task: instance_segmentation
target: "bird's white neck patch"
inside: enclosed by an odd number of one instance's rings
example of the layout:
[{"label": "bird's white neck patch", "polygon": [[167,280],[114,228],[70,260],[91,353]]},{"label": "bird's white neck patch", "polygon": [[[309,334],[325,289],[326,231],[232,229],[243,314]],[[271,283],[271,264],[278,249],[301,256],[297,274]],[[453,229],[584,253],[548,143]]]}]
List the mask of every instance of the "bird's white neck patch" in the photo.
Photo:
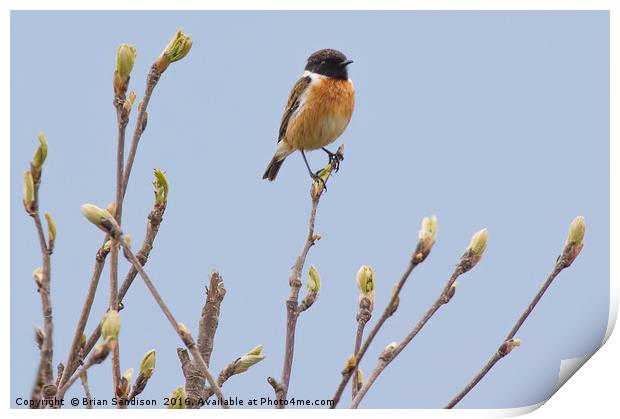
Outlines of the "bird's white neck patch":
[{"label": "bird's white neck patch", "polygon": [[[313,72],[307,70],[306,69],[302,75],[302,77],[307,77],[308,75],[311,79],[311,83],[313,83],[323,79],[329,79],[329,77],[324,75]],[[346,80],[352,84],[352,83],[351,79]]]},{"label": "bird's white neck patch", "polygon": [[309,76],[311,78],[312,82],[315,82],[319,80],[327,78],[327,76],[316,73],[311,71],[305,70],[302,76],[305,77]]}]

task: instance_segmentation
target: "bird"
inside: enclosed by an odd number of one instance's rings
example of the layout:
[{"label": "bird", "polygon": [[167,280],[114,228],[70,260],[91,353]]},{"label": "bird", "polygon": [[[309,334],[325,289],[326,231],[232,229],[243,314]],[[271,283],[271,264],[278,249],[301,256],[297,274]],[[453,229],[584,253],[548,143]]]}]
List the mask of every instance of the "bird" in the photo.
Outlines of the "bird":
[{"label": "bird", "polygon": [[312,179],[320,180],[319,176],[313,172],[308,163],[305,152],[320,148],[328,154],[329,162],[333,163],[336,171],[342,157],[330,151],[325,147],[335,141],[346,129],[351,119],[355,102],[355,90],[352,82],[348,76],[348,67],[353,61],[348,59],[342,52],[334,49],[322,49],[311,54],[307,59],[303,74],[290,91],[280,125],[276,151],[263,175],[263,179],[274,181],[286,157],[299,149]]}]

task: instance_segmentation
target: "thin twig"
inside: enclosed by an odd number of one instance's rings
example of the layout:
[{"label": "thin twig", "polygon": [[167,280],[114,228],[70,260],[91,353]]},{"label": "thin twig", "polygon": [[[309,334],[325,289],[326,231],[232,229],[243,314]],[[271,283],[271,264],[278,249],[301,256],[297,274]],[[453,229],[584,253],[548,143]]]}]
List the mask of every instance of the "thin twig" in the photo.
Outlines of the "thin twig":
[{"label": "thin twig", "polygon": [[[161,205],[155,205],[148,217],[148,220],[145,237],[142,245],[136,256],[144,267],[152,250],[154,241],[159,230],[166,206],[165,202]],[[132,265],[119,289],[119,304],[122,303],[125,296],[132,284],[138,272]],[[101,335],[101,326],[99,323],[93,331],[88,339],[84,349],[84,358],[88,355],[99,339]],[[67,378],[75,372],[76,367],[70,370]]]},{"label": "thin twig", "polygon": [[[126,255],[140,275],[162,311],[189,351],[198,367],[204,375],[218,397],[223,400],[224,397],[217,383],[209,371],[197,348],[197,347],[190,333],[181,329],[178,323],[144,270],[140,262],[125,241],[121,239],[120,242]],[[227,404],[222,403],[222,408],[228,408]]]},{"label": "thin twig", "polygon": [[469,248],[463,255],[436,301],[432,305],[412,330],[396,347],[389,350],[384,350],[379,359],[379,362],[352,402],[350,408],[357,408],[359,404],[380,373],[389,365],[394,358],[398,356],[420,331],[435,313],[441,307],[449,302],[454,294],[455,290],[453,286],[459,276],[471,269],[473,255]]},{"label": "thin twig", "polygon": [[[81,382],[84,389],[85,394],[85,398],[88,400],[92,400],[92,395],[88,381],[87,373],[85,370],[80,376]],[[86,407],[88,409],[92,409],[92,406],[89,402]]]},{"label": "thin twig", "polygon": [[135,158],[140,139],[146,127],[148,118],[147,109],[152,93],[162,74],[158,70],[156,65],[153,64],[148,74],[147,79],[144,96],[139,105],[135,128],[126,162],[124,166],[122,194],[124,198],[128,185],[129,179]]},{"label": "thin twig", "polygon": [[375,324],[359,349],[355,354],[355,366],[351,369],[347,369],[342,372],[342,377],[337,389],[332,398],[333,402],[330,406],[330,409],[336,409],[347,383],[351,378],[354,372],[357,372],[358,367],[370,345],[387,319],[393,315],[397,308],[400,293],[410,275],[417,265],[421,263],[425,258],[419,251],[419,243],[415,252],[414,252],[406,269],[398,282],[390,300],[376,324]]},{"label": "thin twig", "polygon": [[[360,299],[358,312],[356,317],[357,317],[358,324],[356,330],[356,336],[353,354],[357,354],[359,351],[361,346],[364,328],[366,324],[370,319],[372,315],[372,302],[369,298],[364,296]],[[358,389],[358,368],[355,368],[353,373],[352,388],[352,399],[356,396]]]},{"label": "thin twig", "polygon": [[[122,202],[124,198],[140,138],[146,127],[147,119],[147,108],[151,95],[161,75],[155,66],[152,66],[148,76],[143,100],[139,106],[136,125],[132,140],[128,157],[122,171],[122,196],[119,214],[122,214]],[[153,209],[149,216],[149,223],[147,226],[147,232],[142,247],[137,255],[144,265],[152,248],[155,237],[157,234],[165,208],[165,202],[161,207],[157,207]],[[118,292],[118,302],[121,303],[137,274],[137,270],[132,268],[126,276]],[[99,324],[91,334],[84,349],[84,357],[88,355],[98,340],[101,332]],[[77,366],[71,367],[67,366],[63,379],[65,383],[75,371]],[[104,244],[108,239],[110,237],[105,237]],[[124,141],[125,132],[123,132],[123,143]],[[119,131],[119,138],[121,134]]]},{"label": "thin twig", "polygon": [[86,297],[78,322],[72,342],[65,368],[59,384],[61,386],[66,383],[72,373],[77,369],[78,357],[81,351],[81,345],[84,332],[92,307],[103,267],[105,263],[105,259],[108,253],[102,247],[97,251],[96,262]]},{"label": "thin twig", "polygon": [[[27,212],[32,218],[34,222],[37,234],[42,260],[42,278],[38,286],[38,291],[41,297],[42,313],[44,321],[44,337],[40,352],[41,356],[31,397],[34,400],[40,400],[41,395],[54,397],[56,387],[53,383],[52,361],[53,357],[53,345],[52,340],[53,328],[51,294],[51,248],[48,248],[39,213],[39,189],[41,181],[42,170],[36,169],[31,163],[31,170],[34,182],[34,199],[30,209],[26,208]],[[46,392],[45,386],[51,387]]]},{"label": "thin twig", "polygon": [[[235,375],[242,373],[243,372],[235,372],[235,368],[237,359],[228,364],[219,374],[217,382],[220,387],[230,378]],[[203,397],[205,401],[211,397],[214,393],[213,389],[210,387],[204,389],[204,393]]]},{"label": "thin twig", "polygon": [[[110,288],[109,309],[111,310],[118,311],[118,261],[119,245],[118,240],[112,239],[110,258]],[[113,394],[116,394],[116,389],[118,389],[120,385],[121,374],[120,371],[120,357],[118,344],[117,344],[112,352],[112,360],[111,364],[112,368]]]},{"label": "thin twig", "polygon": [[[283,409],[284,405],[283,401],[287,396],[291,373],[294,351],[296,325],[298,317],[301,312],[298,310],[300,289],[302,285],[301,278],[301,274],[308,252],[318,239],[314,232],[316,214],[319,202],[325,187],[325,183],[331,175],[334,165],[330,162],[321,172],[320,176],[323,182],[314,181],[310,189],[311,201],[311,207],[308,224],[308,231],[304,245],[300,254],[297,258],[290,275],[289,279],[290,293],[286,303],[287,316],[286,327],[285,350],[282,374],[279,384],[273,377],[268,377],[268,381],[272,386],[278,399],[277,408]],[[337,150],[336,155],[339,161],[343,159],[344,147],[342,144]]]},{"label": "thin twig", "polygon": [[492,356],[486,364],[470,382],[443,408],[451,409],[463,399],[484,377],[492,368],[497,362],[508,354],[504,349],[505,343],[513,339],[516,334],[542,297],[548,288],[560,272],[567,267],[565,259],[561,255],[557,260],[553,270],[547,279],[524,312],[515,324],[502,343],[500,347]]},{"label": "thin twig", "polygon": [[73,375],[72,375],[70,379],[63,385],[58,389],[57,396],[58,399],[62,399],[67,390],[74,384],[81,375],[86,373],[88,369],[95,365],[99,364],[90,359]]},{"label": "thin twig", "polygon": [[[122,214],[124,191],[123,187],[124,181],[124,161],[125,133],[129,115],[124,106],[125,100],[125,96],[123,92],[114,98],[114,105],[116,109],[118,129],[117,142],[115,210],[114,216],[119,226],[121,226]],[[110,287],[109,310],[119,311],[118,278],[118,259],[119,247],[118,240],[112,239],[111,245],[110,264]],[[120,354],[119,345],[117,344],[112,352],[112,363],[113,394],[116,395],[121,384],[120,359]],[[118,403],[117,408],[123,408],[125,405]]]}]

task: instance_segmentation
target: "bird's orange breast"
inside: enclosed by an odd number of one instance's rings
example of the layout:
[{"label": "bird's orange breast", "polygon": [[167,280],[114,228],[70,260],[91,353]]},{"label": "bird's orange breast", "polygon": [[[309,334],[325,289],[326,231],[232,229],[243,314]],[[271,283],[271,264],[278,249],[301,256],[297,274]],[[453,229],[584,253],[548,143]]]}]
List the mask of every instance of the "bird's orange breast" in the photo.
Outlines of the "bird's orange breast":
[{"label": "bird's orange breast", "polygon": [[289,123],[285,140],[293,149],[312,150],[323,147],[333,142],[344,132],[351,118],[354,107],[354,89],[351,80],[341,80],[322,77],[311,82],[304,94],[303,103],[298,112]]}]

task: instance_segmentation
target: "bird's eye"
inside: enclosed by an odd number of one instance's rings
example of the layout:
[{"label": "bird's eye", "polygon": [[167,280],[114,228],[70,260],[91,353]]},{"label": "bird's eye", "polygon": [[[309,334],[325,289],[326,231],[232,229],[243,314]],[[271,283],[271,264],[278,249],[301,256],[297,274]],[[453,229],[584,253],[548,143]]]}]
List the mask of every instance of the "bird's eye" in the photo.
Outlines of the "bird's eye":
[{"label": "bird's eye", "polygon": [[321,61],[320,65],[325,65],[326,63],[326,61],[324,60],[322,61]]}]

